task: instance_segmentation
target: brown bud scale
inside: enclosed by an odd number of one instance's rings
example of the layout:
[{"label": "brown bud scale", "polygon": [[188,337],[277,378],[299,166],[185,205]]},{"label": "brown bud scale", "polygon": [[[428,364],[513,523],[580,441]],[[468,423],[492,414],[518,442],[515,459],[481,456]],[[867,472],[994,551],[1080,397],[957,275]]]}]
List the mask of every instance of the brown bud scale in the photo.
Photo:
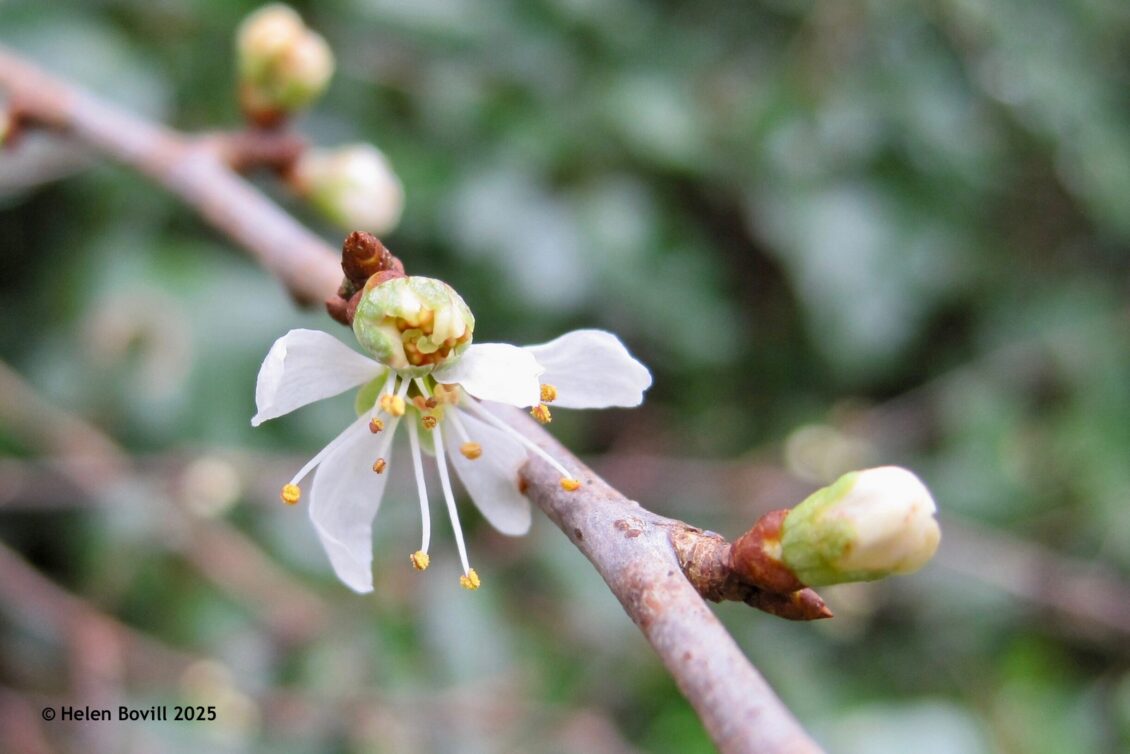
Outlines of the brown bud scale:
[{"label": "brown bud scale", "polygon": [[373,275],[383,272],[392,274],[388,277],[403,277],[405,273],[403,265],[374,235],[356,230],[348,236],[343,243],[342,268],[347,279],[358,287],[365,285]]},{"label": "brown bud scale", "polygon": [[765,513],[752,528],[735,541],[730,553],[731,566],[739,578],[768,591],[783,594],[790,594],[806,587],[775,554],[780,550],[781,527],[790,509],[782,509]]}]

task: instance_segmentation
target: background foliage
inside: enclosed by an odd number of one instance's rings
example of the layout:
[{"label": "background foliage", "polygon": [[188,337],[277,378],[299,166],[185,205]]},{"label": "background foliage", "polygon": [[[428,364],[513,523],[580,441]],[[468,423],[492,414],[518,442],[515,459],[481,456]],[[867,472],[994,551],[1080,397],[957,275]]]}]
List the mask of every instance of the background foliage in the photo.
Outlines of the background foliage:
[{"label": "background foliage", "polygon": [[[1130,228],[1130,6],[1117,0],[638,2],[634,0],[334,0],[296,6],[336,49],[340,68],[327,97],[300,124],[318,144],[370,140],[386,151],[408,188],[403,226],[385,241],[416,271],[453,281],[476,312],[479,339],[537,343],[575,325],[613,328],[653,370],[657,380],[642,410],[556,417],[552,428],[606,472],[611,482],[652,509],[736,536],[763,510],[790,504],[847,468],[897,462],[921,473],[947,516],[940,559],[915,577],[827,592],[837,620],[796,626],[728,604],[717,611],[790,706],[833,752],[1121,751],[1130,746],[1130,616],[1120,601],[1130,570],[1130,371],[1127,311]],[[81,627],[48,625],[7,592],[0,608],[0,695],[8,706],[69,695],[85,704],[91,676],[103,697],[139,705],[199,698],[222,705],[218,725],[44,726],[49,741],[72,750],[172,751],[710,751],[696,718],[588,564],[544,518],[527,539],[505,540],[473,518],[470,550],[487,588],[472,595],[457,589],[454,551],[443,538],[426,577],[406,568],[417,533],[409,498],[387,500],[378,526],[376,596],[359,599],[334,581],[303,514],[275,506],[276,485],[341,426],[349,398],[251,431],[254,373],[272,340],[293,326],[329,327],[323,314],[295,310],[279,287],[184,209],[137,176],[52,141],[32,140],[0,162],[0,354],[57,406],[85,417],[136,454],[139,472],[91,493],[63,485],[18,427],[0,424],[0,537],[56,582],[156,640],[205,658],[182,675],[120,684],[82,659]],[[254,3],[207,0],[8,1],[0,4],[0,39],[123,106],[192,131],[238,124],[231,84],[233,28]],[[266,560],[227,560],[205,534],[235,531],[266,552]],[[331,239],[342,235],[297,206],[295,212]],[[269,590],[256,581],[273,562],[281,569]]]}]

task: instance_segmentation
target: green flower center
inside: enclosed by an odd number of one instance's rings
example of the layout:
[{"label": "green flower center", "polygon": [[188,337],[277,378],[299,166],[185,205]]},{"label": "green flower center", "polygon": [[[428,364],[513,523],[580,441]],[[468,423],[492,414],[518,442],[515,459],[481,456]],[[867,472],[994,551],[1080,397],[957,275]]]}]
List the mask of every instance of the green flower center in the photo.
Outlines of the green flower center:
[{"label": "green flower center", "polygon": [[474,319],[468,307],[451,287],[439,280],[419,277],[394,278],[366,290],[358,306],[353,325],[359,343],[380,362],[407,376],[414,377],[427,375],[437,366],[457,356],[471,343]]}]

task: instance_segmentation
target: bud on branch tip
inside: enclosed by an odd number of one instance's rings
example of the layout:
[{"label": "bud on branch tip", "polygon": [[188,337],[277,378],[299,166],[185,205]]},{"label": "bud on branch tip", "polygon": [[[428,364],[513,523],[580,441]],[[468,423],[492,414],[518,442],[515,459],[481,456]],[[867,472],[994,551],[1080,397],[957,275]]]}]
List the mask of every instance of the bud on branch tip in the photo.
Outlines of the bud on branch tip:
[{"label": "bud on branch tip", "polygon": [[238,72],[240,102],[248,118],[257,125],[267,127],[275,126],[293,112],[304,108],[320,96],[328,84],[334,69],[333,54],[324,38],[307,27],[295,11],[283,4],[269,4],[250,14],[240,26],[237,37]]},{"label": "bud on branch tip", "polygon": [[345,229],[360,228],[376,234],[384,234],[393,230],[399,222],[404,206],[404,188],[385,155],[371,144],[354,144],[334,148],[318,148],[306,150],[296,161],[289,176],[291,186],[297,194],[307,200],[328,220]]},{"label": "bud on branch tip", "polygon": [[781,522],[779,544],[780,560],[800,581],[809,586],[820,586],[847,582],[876,580],[890,575],[911,573],[922,567],[936,552],[942,534],[935,518],[936,505],[927,488],[913,473],[899,467],[887,466],[849,473],[828,487],[819,490],[789,512]]}]

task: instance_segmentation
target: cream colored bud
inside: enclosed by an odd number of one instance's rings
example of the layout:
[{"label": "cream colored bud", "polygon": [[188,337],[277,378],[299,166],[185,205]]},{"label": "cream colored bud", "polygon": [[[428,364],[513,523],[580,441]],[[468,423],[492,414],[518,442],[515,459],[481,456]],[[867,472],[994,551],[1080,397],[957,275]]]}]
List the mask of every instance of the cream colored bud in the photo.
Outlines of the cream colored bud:
[{"label": "cream colored bud", "polygon": [[331,49],[323,37],[311,31],[307,31],[278,61],[278,76],[281,84],[279,98],[282,105],[288,109],[299,109],[320,96],[327,86],[334,72],[334,59]]},{"label": "cream colored bud", "polygon": [[285,5],[272,4],[255,11],[244,20],[238,32],[237,45],[241,104],[249,117],[263,124],[275,122],[291,112],[304,107],[322,94],[333,74],[334,64],[332,52],[324,39],[305,25],[297,13]]},{"label": "cream colored bud", "polygon": [[288,50],[300,41],[306,31],[306,27],[299,15],[291,7],[281,4],[271,4],[258,9],[245,18],[237,32],[237,46],[242,75],[255,77],[262,74],[263,69],[286,54]]},{"label": "cream colored bud", "polygon": [[373,145],[358,144],[332,149],[309,149],[295,163],[293,185],[298,192],[305,197],[329,220],[346,230],[362,230],[378,235],[386,234],[398,225],[404,206],[404,188],[384,154]]},{"label": "cream colored bud", "polygon": [[887,466],[847,474],[832,485],[815,493],[791,511],[782,523],[781,558],[801,581],[810,586],[879,579],[889,575],[909,573],[920,569],[936,552],[942,534],[935,518],[936,507],[932,496],[917,476],[903,468]]}]

